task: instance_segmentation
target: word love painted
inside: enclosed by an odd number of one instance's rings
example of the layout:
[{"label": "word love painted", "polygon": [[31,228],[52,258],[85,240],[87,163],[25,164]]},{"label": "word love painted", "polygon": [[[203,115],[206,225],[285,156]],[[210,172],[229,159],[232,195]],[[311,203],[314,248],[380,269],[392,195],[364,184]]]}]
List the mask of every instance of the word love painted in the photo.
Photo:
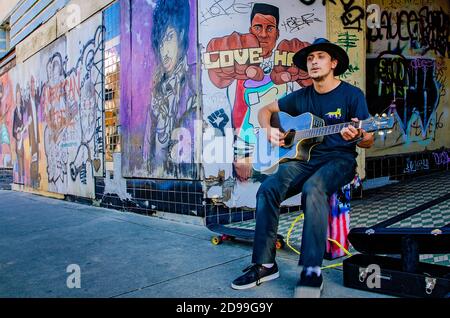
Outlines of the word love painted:
[{"label": "word love painted", "polygon": [[[259,64],[263,62],[262,52],[262,48],[248,48],[246,49],[242,49],[230,50],[207,52],[203,54],[203,62],[206,69],[216,69],[234,66],[236,62],[239,65],[244,65]],[[274,59],[274,65],[279,66],[285,66],[290,67],[293,63],[293,57],[296,52],[291,52],[275,50]]]},{"label": "word love painted", "polygon": [[253,64],[259,64],[263,62],[262,53],[262,48],[246,48],[244,49],[229,50],[208,52],[204,53],[203,58],[204,64],[206,69],[212,69],[228,67],[232,66],[236,63],[240,65]]}]

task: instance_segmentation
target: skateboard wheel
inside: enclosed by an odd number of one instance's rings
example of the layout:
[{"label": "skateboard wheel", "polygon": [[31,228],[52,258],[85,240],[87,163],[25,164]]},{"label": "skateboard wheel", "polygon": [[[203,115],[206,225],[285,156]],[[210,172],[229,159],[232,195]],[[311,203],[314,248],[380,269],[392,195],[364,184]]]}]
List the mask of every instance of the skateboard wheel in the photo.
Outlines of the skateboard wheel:
[{"label": "skateboard wheel", "polygon": [[276,247],[276,249],[280,249],[284,248],[284,242],[281,240],[277,240],[275,245]]},{"label": "skateboard wheel", "polygon": [[222,242],[221,238],[220,238],[216,236],[212,238],[211,241],[213,245],[218,245]]}]

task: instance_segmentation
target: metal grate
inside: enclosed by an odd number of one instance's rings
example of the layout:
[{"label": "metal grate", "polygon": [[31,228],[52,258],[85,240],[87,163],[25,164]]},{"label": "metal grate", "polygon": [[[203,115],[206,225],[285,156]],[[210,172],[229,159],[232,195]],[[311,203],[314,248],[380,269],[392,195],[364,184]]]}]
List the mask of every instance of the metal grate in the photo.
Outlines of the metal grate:
[{"label": "metal grate", "polygon": [[105,144],[106,142],[105,159],[108,162],[113,162],[113,153],[121,151],[120,120],[119,116],[120,96],[120,20],[120,6],[117,1],[103,12],[103,19],[106,31],[106,37],[104,57],[105,91]]}]

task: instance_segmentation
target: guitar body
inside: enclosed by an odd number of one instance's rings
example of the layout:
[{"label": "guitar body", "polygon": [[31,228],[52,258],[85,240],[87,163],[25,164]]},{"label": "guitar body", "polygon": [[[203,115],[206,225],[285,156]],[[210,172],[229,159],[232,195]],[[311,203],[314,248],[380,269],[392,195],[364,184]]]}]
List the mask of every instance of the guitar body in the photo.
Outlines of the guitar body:
[{"label": "guitar body", "polygon": [[283,112],[280,112],[274,115],[278,117],[272,119],[272,125],[278,128],[283,132],[287,133],[285,140],[286,145],[283,147],[278,147],[273,145],[268,141],[266,131],[262,129],[259,130],[257,142],[255,146],[253,168],[255,170],[265,174],[270,174],[275,172],[279,164],[291,160],[299,160],[308,161],[310,158],[310,153],[313,147],[323,141],[323,136],[321,137],[302,139],[294,143],[294,136],[296,131],[300,131],[318,127],[322,127],[325,125],[324,120],[310,113],[305,113],[295,117]]},{"label": "guitar body", "polygon": [[264,174],[270,174],[276,172],[279,164],[286,161],[293,160],[299,160],[308,161],[313,147],[323,141],[324,136],[338,133],[345,127],[352,126],[358,129],[362,129],[367,132],[379,131],[393,128],[395,120],[392,112],[390,116],[383,114],[381,117],[377,115],[364,120],[359,121],[326,126],[324,120],[310,113],[306,113],[293,117],[283,111],[273,115],[271,119],[271,126],[279,128],[285,135],[284,140],[286,146],[280,147],[272,145],[268,140],[266,130],[260,129],[257,135],[257,141],[254,148],[253,165],[253,169]]}]

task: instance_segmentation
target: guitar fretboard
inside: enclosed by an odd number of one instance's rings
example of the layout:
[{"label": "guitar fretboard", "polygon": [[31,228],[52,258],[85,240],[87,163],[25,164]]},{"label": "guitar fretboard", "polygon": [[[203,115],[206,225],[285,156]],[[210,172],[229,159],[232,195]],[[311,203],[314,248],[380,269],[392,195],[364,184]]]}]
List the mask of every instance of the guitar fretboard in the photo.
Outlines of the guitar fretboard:
[{"label": "guitar fretboard", "polygon": [[333,125],[313,128],[299,131],[296,132],[295,136],[295,140],[305,139],[335,134],[340,132],[343,128],[350,126],[357,127],[355,128],[360,128],[360,122],[357,123],[353,122],[347,122],[349,123],[344,123]]}]

